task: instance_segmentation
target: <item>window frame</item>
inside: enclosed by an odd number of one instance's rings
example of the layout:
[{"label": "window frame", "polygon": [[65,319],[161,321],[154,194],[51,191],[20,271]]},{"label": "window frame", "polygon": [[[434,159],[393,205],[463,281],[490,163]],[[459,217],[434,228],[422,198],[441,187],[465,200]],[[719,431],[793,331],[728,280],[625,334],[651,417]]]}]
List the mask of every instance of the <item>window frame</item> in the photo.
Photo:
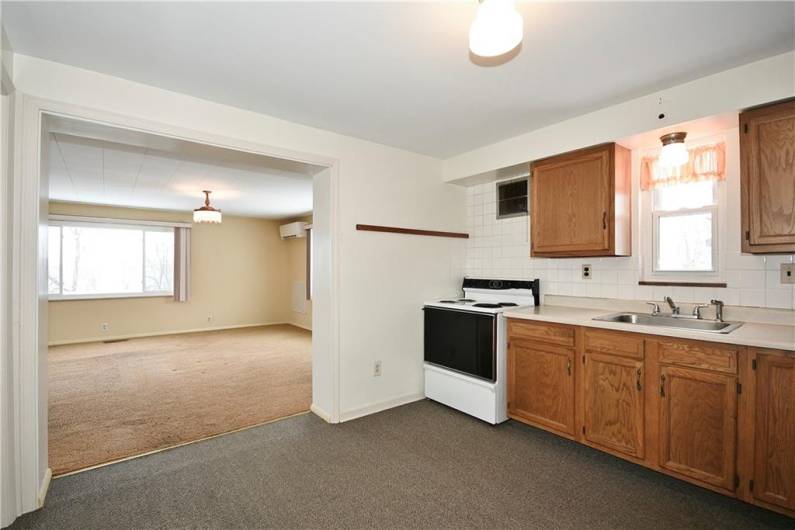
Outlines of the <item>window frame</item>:
[{"label": "window frame", "polygon": [[[716,199],[716,203],[711,205],[697,208],[684,208],[676,210],[652,210],[651,266],[651,271],[653,275],[699,275],[713,276],[717,274],[719,269],[718,262],[718,258],[719,254],[718,249],[719,244],[718,239],[719,235],[718,226],[719,222],[718,217],[718,206]],[[682,217],[690,215],[697,215],[704,213],[711,213],[711,229],[712,235],[711,258],[712,268],[708,270],[695,271],[693,270],[679,270],[659,269],[659,223],[661,218],[668,217]]]},{"label": "window frame", "polygon": [[[142,298],[173,297],[174,291],[173,280],[171,290],[122,293],[70,294],[63,294],[63,227],[81,227],[115,229],[138,229],[142,231],[141,243],[142,247],[142,288],[145,289],[146,283],[146,231],[168,232],[176,227],[191,227],[189,223],[171,223],[163,222],[81,217],[73,216],[53,215],[48,218],[48,236],[50,227],[59,227],[60,242],[59,251],[59,293],[49,293],[49,273],[48,277],[48,301],[98,300],[107,299]],[[48,254],[48,272],[50,257]]]},{"label": "window frame", "polygon": [[[497,220],[529,216],[530,212],[530,175],[526,174],[518,177],[496,182],[495,185],[495,214]],[[525,198],[526,208],[524,212],[517,212],[506,214],[500,214],[500,204],[503,200],[500,199],[500,188],[509,185],[522,181],[526,181],[526,193],[522,196],[513,197],[510,199],[516,199]]]},{"label": "window frame", "polygon": [[[727,225],[727,194],[726,187],[728,179],[720,181],[713,181],[715,201],[712,205],[696,208],[685,208],[677,210],[654,210],[653,188],[640,192],[640,240],[642,251],[642,266],[641,281],[680,283],[722,283],[724,279],[724,253],[720,250],[725,248],[727,234],[719,228]],[[685,212],[695,213],[712,208],[713,260],[713,271],[657,271],[657,248],[658,212],[667,215],[681,215]]]}]

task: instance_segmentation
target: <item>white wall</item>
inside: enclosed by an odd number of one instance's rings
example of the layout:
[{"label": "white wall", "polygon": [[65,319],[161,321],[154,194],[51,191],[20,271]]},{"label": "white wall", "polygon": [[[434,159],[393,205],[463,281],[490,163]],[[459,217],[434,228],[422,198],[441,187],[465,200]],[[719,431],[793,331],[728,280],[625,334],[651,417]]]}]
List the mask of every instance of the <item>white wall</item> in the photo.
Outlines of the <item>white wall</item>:
[{"label": "white wall", "polygon": [[[740,254],[740,187],[739,130],[735,128],[717,132],[715,140],[726,139],[726,181],[719,185],[725,187],[725,202],[719,216],[719,262],[722,269],[720,280],[727,282],[727,288],[655,287],[637,285],[642,276],[642,246],[650,245],[648,232],[641,230],[640,215],[651,215],[641,209],[639,178],[642,150],[632,150],[633,223],[632,227],[633,241],[632,256],[611,258],[577,258],[555,259],[529,257],[529,217],[496,220],[496,185],[491,181],[467,189],[467,228],[473,236],[468,240],[465,273],[470,276],[481,277],[541,279],[542,293],[568,296],[646,300],[659,300],[670,295],[678,302],[707,302],[711,299],[721,299],[728,305],[736,305],[782,309],[795,309],[795,286],[781,284],[779,280],[779,264],[793,262],[794,255],[758,256]],[[589,263],[594,270],[591,280],[582,279],[581,266]]]},{"label": "white wall", "polygon": [[[462,242],[409,236],[356,232],[355,223],[381,224],[458,231],[464,228],[464,189],[441,182],[441,162],[431,158],[211,102],[101,74],[17,54],[15,82],[21,93],[183,128],[339,159],[338,249],[340,276],[340,412],[343,418],[422,395],[422,323],[419,309],[424,299],[459,288],[462,272],[464,247]],[[383,362],[383,375],[376,379],[371,374],[375,359]]]},{"label": "white wall", "polygon": [[[444,161],[444,181],[462,183],[493,178],[497,170],[555,154],[605,142],[616,141],[633,135],[700,118],[717,115],[795,96],[795,51],[793,51],[715,74],[555,124],[456,156]],[[659,113],[665,113],[665,120],[658,119]]]},{"label": "white wall", "polygon": [[13,209],[13,189],[12,185],[13,165],[14,139],[13,133],[14,115],[13,56],[4,30],[0,24],[0,43],[2,87],[0,98],[0,528],[12,523],[20,505],[18,494],[14,478],[17,472],[15,457],[17,442],[14,435],[15,429],[14,415],[15,407],[12,390],[15,383],[15,369],[12,355],[11,316],[11,267],[10,254],[12,246],[11,222]]}]

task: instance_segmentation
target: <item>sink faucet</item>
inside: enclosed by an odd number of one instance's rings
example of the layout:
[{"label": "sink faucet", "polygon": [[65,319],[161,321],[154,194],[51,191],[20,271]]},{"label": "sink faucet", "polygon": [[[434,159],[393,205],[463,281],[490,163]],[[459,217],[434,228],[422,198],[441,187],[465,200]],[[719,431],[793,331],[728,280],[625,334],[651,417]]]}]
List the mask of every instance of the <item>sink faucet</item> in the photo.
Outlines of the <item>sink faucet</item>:
[{"label": "sink faucet", "polygon": [[670,296],[665,296],[664,301],[668,304],[671,309],[673,315],[679,315],[680,313],[680,309],[674,302]]},{"label": "sink faucet", "polygon": [[716,314],[715,319],[720,322],[724,321],[723,320],[723,314],[722,316],[723,310],[724,302],[719,300],[714,299],[710,301],[710,304],[715,305],[715,310]]},{"label": "sink faucet", "polygon": [[711,304],[696,304],[694,307],[692,315],[697,319],[702,319],[701,310],[705,308],[710,307]]}]

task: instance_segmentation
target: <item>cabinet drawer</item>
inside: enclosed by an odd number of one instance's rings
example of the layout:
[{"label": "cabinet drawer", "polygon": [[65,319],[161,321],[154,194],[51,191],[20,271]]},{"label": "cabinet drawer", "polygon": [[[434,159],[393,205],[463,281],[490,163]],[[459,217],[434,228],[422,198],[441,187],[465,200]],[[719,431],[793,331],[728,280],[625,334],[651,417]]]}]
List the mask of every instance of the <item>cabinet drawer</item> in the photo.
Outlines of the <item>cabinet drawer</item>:
[{"label": "cabinet drawer", "polygon": [[574,345],[575,329],[571,326],[533,322],[522,320],[510,319],[508,327],[508,335],[509,339],[527,339],[561,345],[570,347]]},{"label": "cabinet drawer", "polygon": [[637,335],[626,333],[592,329],[586,329],[584,332],[584,345],[585,351],[595,353],[603,353],[637,359],[643,359],[644,355],[644,343],[643,338]]},{"label": "cabinet drawer", "polygon": [[659,358],[661,363],[707,369],[733,374],[737,374],[737,360],[738,348],[734,347],[696,342],[672,341],[659,341]]}]

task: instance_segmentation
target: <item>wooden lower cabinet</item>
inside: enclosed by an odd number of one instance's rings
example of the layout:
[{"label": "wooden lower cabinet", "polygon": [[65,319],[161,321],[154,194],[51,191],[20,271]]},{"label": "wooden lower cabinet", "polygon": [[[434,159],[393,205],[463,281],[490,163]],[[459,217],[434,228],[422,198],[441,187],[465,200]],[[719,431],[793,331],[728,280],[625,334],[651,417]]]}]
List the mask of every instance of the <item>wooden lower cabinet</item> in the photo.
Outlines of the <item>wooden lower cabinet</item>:
[{"label": "wooden lower cabinet", "polygon": [[765,350],[712,342],[688,340],[533,321],[531,325],[510,318],[508,360],[508,417],[555,433],[678,478],[795,518],[795,351]]},{"label": "wooden lower cabinet", "polygon": [[530,342],[520,339],[511,339],[508,353],[508,416],[531,423],[571,437],[574,435],[574,379],[573,375],[574,349],[550,344]]},{"label": "wooden lower cabinet", "polygon": [[644,458],[644,422],[643,361],[604,354],[586,353],[583,371],[584,421],[582,434],[586,442],[637,458]]},{"label": "wooden lower cabinet", "polygon": [[756,356],[755,414],[754,445],[753,496],[757,499],[790,510],[795,510],[795,356],[788,356],[776,353],[761,353]]},{"label": "wooden lower cabinet", "polygon": [[660,391],[659,464],[662,468],[679,475],[730,491],[735,489],[735,470],[737,391],[737,378],[733,375],[681,367],[663,366],[660,371]]}]

